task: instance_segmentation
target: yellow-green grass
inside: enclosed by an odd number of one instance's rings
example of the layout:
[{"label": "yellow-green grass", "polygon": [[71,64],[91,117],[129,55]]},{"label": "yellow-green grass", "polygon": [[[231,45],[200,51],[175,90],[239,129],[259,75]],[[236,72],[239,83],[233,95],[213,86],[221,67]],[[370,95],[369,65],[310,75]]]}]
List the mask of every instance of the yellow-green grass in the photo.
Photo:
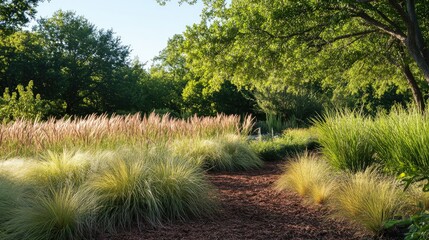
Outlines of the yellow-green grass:
[{"label": "yellow-green grass", "polygon": [[276,183],[275,188],[280,191],[283,191],[287,189],[292,190],[299,194],[301,196],[305,197],[314,203],[320,204],[328,200],[336,186],[336,173],[324,160],[320,159],[317,155],[306,152],[297,156],[295,160],[293,160],[286,164],[284,172]]},{"label": "yellow-green grass", "polygon": [[221,136],[213,138],[202,138],[184,139],[178,140],[172,144],[172,148],[175,155],[183,158],[188,159],[203,168],[211,170],[220,170],[231,171],[255,169],[260,167],[264,164],[250,147],[247,141],[242,136],[229,134],[231,135]]},{"label": "yellow-green grass", "polygon": [[33,239],[37,240],[48,239],[88,239],[94,230],[93,226],[94,222],[94,217],[97,207],[95,197],[86,191],[77,190],[73,187],[65,187],[61,189],[48,189],[39,193],[25,196],[18,206],[12,209],[13,217],[8,221],[4,223],[4,239]]},{"label": "yellow-green grass", "polygon": [[[67,151],[57,154],[51,152],[36,160],[7,160],[2,163],[5,168],[0,170],[0,210],[3,214],[0,218],[0,235],[6,239],[83,239],[96,230],[114,231],[140,225],[144,223],[159,224],[165,221],[182,220],[194,217],[210,216],[217,209],[216,192],[208,182],[205,174],[201,167],[188,160],[173,156],[165,147],[154,148],[148,147],[141,149],[133,148],[99,152],[85,152]],[[13,174],[17,166],[23,169],[24,174]]]},{"label": "yellow-green grass", "polygon": [[330,206],[334,211],[336,217],[342,218],[377,235],[382,232],[385,222],[392,219],[396,216],[399,216],[404,213],[404,209],[407,205],[405,199],[405,195],[399,181],[392,177],[381,175],[375,168],[369,168],[362,172],[350,173],[342,181],[330,200]]},{"label": "yellow-green grass", "polygon": [[96,163],[94,156],[87,152],[71,151],[64,150],[59,153],[48,151],[40,156],[37,162],[27,166],[26,171],[21,178],[21,180],[34,184],[42,188],[50,187],[55,188],[60,188],[64,185],[69,185],[71,184],[77,186],[83,183],[86,179],[87,175],[90,171],[91,165]]}]

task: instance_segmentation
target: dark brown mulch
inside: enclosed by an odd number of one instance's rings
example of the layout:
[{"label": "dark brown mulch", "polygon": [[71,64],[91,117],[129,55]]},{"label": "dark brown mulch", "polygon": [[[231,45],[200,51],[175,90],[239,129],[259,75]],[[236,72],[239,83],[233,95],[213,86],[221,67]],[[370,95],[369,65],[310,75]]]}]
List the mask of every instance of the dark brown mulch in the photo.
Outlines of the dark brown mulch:
[{"label": "dark brown mulch", "polygon": [[269,162],[260,170],[237,173],[209,173],[209,179],[219,190],[222,211],[212,219],[197,220],[168,224],[156,229],[148,228],[141,231],[132,231],[103,237],[103,239],[126,239],[130,240],[141,239],[270,239],[369,239],[370,237],[355,229],[350,225],[334,221],[329,218],[327,212],[320,207],[303,205],[301,198],[290,192],[277,193],[272,187],[274,182],[278,179],[281,172],[281,162]]}]

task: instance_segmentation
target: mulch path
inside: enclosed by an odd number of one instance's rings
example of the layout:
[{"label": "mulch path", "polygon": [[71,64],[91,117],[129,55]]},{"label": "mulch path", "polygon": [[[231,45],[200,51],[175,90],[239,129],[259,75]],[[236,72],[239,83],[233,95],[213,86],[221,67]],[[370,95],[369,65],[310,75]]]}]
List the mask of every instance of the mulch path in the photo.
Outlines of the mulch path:
[{"label": "mulch path", "polygon": [[209,179],[219,190],[219,196],[222,210],[213,219],[203,219],[172,223],[155,229],[149,228],[139,231],[131,231],[103,237],[103,239],[125,240],[148,239],[268,239],[345,239],[349,240],[358,239],[369,239],[371,238],[348,224],[335,221],[329,218],[329,214],[320,206],[309,206],[302,203],[302,199],[292,192],[283,192],[279,193],[272,188],[273,184],[279,177],[282,172],[282,162],[268,162],[261,170],[234,173],[222,172],[209,174]]}]

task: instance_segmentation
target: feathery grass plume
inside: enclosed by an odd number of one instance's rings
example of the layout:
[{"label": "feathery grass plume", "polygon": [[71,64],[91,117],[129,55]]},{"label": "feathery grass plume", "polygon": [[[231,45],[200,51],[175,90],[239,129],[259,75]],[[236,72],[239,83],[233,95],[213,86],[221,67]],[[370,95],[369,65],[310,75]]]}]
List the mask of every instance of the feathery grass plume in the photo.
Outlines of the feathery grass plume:
[{"label": "feathery grass plume", "polygon": [[25,179],[43,188],[49,187],[60,188],[64,185],[72,184],[76,186],[84,182],[90,168],[92,158],[90,154],[76,151],[64,150],[60,153],[49,151],[43,154],[42,154],[40,162],[36,165],[30,166],[26,173]]},{"label": "feathery grass plume", "polygon": [[375,162],[374,155],[374,148],[371,139],[371,131],[374,129],[372,121],[358,113],[349,111],[341,111],[343,112],[330,113],[326,114],[322,119],[315,120],[314,123],[318,133],[318,140],[321,146],[322,153],[325,155],[329,163],[337,169],[342,170],[347,170],[355,172],[363,170],[370,166]]},{"label": "feathery grass plume", "polygon": [[214,188],[209,184],[203,171],[199,166],[179,157],[175,157],[166,151],[158,152],[157,161],[150,162],[150,188],[155,199],[156,199],[162,219],[169,221],[177,219],[184,220],[193,217],[198,217],[209,216],[215,212],[218,206],[216,200],[216,196]]},{"label": "feathery grass plume", "polygon": [[297,156],[295,160],[290,162],[285,166],[285,170],[280,179],[275,182],[275,187],[278,191],[282,191],[286,189],[290,189],[297,192],[301,196],[308,198],[312,202],[319,204],[324,202],[329,198],[336,187],[336,174],[328,163],[319,158],[316,154],[306,152]]},{"label": "feathery grass plume", "polygon": [[153,113],[144,117],[139,114],[123,116],[89,115],[83,118],[73,118],[53,119],[43,122],[18,120],[12,123],[0,125],[0,138],[3,142],[0,146],[0,153],[2,158],[18,156],[33,156],[46,150],[59,151],[64,148],[68,149],[97,150],[110,149],[120,145],[130,146],[135,145],[143,145],[148,142],[168,142],[178,138],[191,138],[195,137],[208,138],[228,134],[234,134],[245,135],[249,134],[253,125],[253,119],[250,115],[242,120],[237,114],[228,116],[221,114],[214,117],[199,117],[195,116],[185,120],[171,118],[168,114],[160,116]]},{"label": "feathery grass plume", "polygon": [[15,216],[9,221],[5,223],[5,239],[75,239],[85,239],[89,238],[93,227],[93,218],[97,208],[96,204],[95,197],[88,192],[83,190],[78,190],[73,186],[65,186],[61,189],[51,189],[43,191],[34,196],[27,196],[23,203],[13,211]]},{"label": "feathery grass plume", "polygon": [[100,209],[98,216],[98,222],[109,231],[113,232],[119,229],[129,228],[135,223],[139,225],[145,220],[155,224],[160,217],[158,203],[153,194],[149,181],[149,174],[146,160],[144,156],[130,151],[122,151],[115,154],[112,160],[104,163],[87,181],[87,188],[97,196],[98,202]]},{"label": "feathery grass plume", "polygon": [[371,232],[376,235],[380,234],[386,221],[394,218],[394,217],[403,213],[403,207],[406,206],[403,189],[400,185],[399,181],[391,177],[381,175],[375,168],[371,167],[362,172],[351,174],[340,184],[329,202],[331,207],[335,211],[334,215],[349,221]]}]

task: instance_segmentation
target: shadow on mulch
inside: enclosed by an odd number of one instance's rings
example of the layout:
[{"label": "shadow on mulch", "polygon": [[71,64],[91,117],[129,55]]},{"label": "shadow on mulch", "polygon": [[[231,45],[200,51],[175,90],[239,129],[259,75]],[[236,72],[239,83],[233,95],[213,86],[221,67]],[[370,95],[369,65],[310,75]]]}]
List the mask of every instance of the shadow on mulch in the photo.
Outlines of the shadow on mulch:
[{"label": "shadow on mulch", "polygon": [[327,217],[328,213],[322,207],[314,206],[307,206],[302,204],[302,199],[293,193],[289,192],[283,192],[279,193],[271,188],[282,172],[281,167],[284,162],[268,162],[262,169],[244,172],[221,172],[209,174],[209,179],[219,190],[221,209],[219,213],[211,219],[192,220],[185,222],[170,223],[158,228],[149,227],[141,231],[134,230],[103,237],[99,239],[126,239],[130,240],[141,239],[270,239],[345,239],[349,240],[360,239],[371,239],[371,237],[347,224],[335,221]]}]

